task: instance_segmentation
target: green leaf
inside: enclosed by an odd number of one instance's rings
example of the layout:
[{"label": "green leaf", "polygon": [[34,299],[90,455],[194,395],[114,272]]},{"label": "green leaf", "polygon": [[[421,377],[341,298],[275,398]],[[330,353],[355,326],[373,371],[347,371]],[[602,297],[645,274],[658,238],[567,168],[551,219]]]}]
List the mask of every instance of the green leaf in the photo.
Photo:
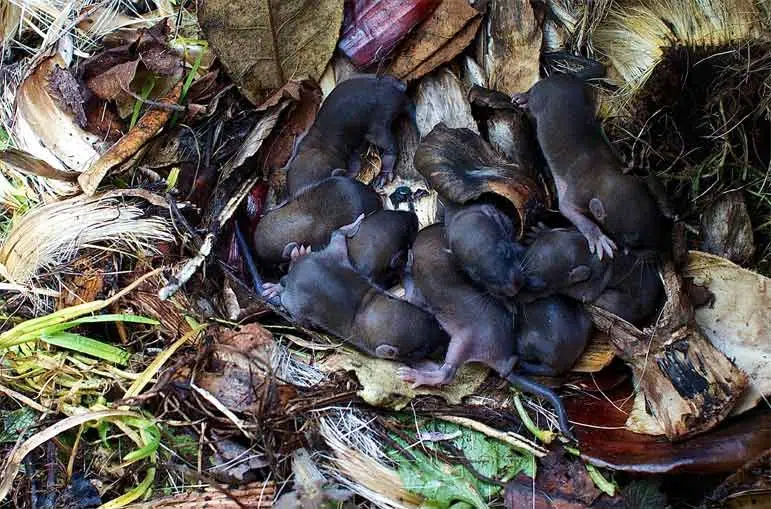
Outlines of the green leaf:
[{"label": "green leaf", "polygon": [[29,407],[25,406],[14,411],[6,413],[3,417],[3,426],[0,432],[0,443],[11,442],[16,442],[33,425],[39,413]]},{"label": "green leaf", "polygon": [[124,456],[123,461],[126,463],[132,463],[150,456],[156,452],[160,445],[160,429],[154,424],[149,421],[145,421],[145,423],[140,429],[140,435],[145,443],[146,445],[143,447],[131,452]]},{"label": "green leaf", "polygon": [[114,363],[123,365],[127,364],[130,356],[129,352],[123,349],[77,334],[66,332],[56,332],[50,333],[44,330],[40,339],[45,342],[54,346],[75,351]]},{"label": "green leaf", "polygon": [[154,325],[159,325],[160,322],[156,320],[138,315],[126,314],[103,314],[101,315],[89,316],[66,322],[69,324],[77,325],[86,323],[121,322],[136,323]]},{"label": "green leaf", "polygon": [[[440,461],[429,452],[439,449],[436,443],[423,441],[420,448],[409,448],[419,461],[413,461],[392,450],[390,455],[398,463],[400,476],[406,488],[427,498],[424,505],[440,509],[459,508],[464,507],[463,503],[479,508],[486,507],[485,499],[490,499],[500,494],[502,487],[481,481],[459,462],[451,465]],[[535,462],[532,456],[515,450],[503,442],[490,438],[483,434],[442,420],[428,420],[420,424],[421,432],[436,433],[448,439],[443,441],[461,450],[476,471],[486,477],[503,480],[512,478],[522,471],[533,478],[535,471]],[[398,436],[391,437],[403,447],[407,446]],[[421,453],[424,449],[429,451],[427,455]]]}]

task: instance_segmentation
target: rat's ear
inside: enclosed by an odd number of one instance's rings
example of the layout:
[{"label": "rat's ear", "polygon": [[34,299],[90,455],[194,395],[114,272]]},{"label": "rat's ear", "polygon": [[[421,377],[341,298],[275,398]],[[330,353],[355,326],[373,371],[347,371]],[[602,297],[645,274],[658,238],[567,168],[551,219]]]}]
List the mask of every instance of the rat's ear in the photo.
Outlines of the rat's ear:
[{"label": "rat's ear", "polygon": [[527,276],[526,279],[525,285],[528,290],[534,291],[538,291],[546,289],[547,285],[546,281],[540,276]]},{"label": "rat's ear", "polygon": [[331,176],[335,177],[342,176],[344,176],[343,177],[348,175],[348,171],[347,169],[337,168],[332,171]]},{"label": "rat's ear", "polygon": [[597,198],[591,198],[589,205],[589,210],[596,220],[600,222],[604,222],[606,217],[606,211],[603,204],[601,200]]},{"label": "rat's ear", "polygon": [[568,277],[568,283],[574,284],[582,282],[588,280],[591,276],[592,271],[590,267],[586,265],[579,265],[570,270]]},{"label": "rat's ear", "polygon": [[291,255],[293,250],[298,248],[299,246],[300,245],[296,242],[287,243],[282,252],[282,256],[285,260],[289,260],[292,258]]}]

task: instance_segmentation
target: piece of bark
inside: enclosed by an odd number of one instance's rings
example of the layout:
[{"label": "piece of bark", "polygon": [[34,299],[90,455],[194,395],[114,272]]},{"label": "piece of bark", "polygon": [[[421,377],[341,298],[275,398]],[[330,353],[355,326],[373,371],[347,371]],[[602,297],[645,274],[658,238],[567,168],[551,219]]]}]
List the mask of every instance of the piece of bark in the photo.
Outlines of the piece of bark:
[{"label": "piece of bark", "polygon": [[637,396],[645,400],[637,408],[644,408],[670,440],[679,440],[707,431],[719,423],[731,412],[747,385],[747,376],[710,342],[698,327],[691,304],[683,290],[683,283],[672,262],[663,263],[662,272],[667,300],[660,317],[652,328],[642,331],[612,314],[595,306],[589,306],[595,326],[609,334],[622,359],[631,366],[638,390]]},{"label": "piece of bark", "polygon": [[346,0],[342,33],[338,46],[341,51],[346,54],[355,65],[362,68],[370,66],[384,59],[412,29],[427,18],[443,0]]},{"label": "piece of bark", "polygon": [[417,124],[421,138],[426,136],[440,121],[450,128],[467,128],[478,134],[479,130],[474,119],[464,86],[460,80],[447,69],[443,68],[436,73],[423,79],[420,83],[417,90],[415,100]]},{"label": "piece of bark", "polygon": [[510,95],[528,90],[539,78],[540,55],[542,42],[541,24],[529,0],[489,0],[488,12],[484,41],[478,45],[477,61],[483,65],[487,74],[489,87]]},{"label": "piece of bark", "polygon": [[473,39],[481,23],[481,12],[470,6],[468,0],[444,0],[425,21],[418,25],[411,35],[400,45],[388,70],[389,73],[407,81],[418,79],[440,65],[450,60],[460,53]]},{"label": "piece of bark", "polygon": [[702,250],[728,259],[740,265],[745,265],[750,262],[755,252],[755,246],[751,221],[743,195],[740,191],[732,191],[721,196],[702,213],[701,224]]},{"label": "piece of bark", "polygon": [[[157,134],[170,118],[172,113],[171,109],[151,108],[142,116],[134,127],[85,171],[79,176],[78,181],[84,192],[90,196],[94,194],[102,180],[108,171],[130,158],[153,137]],[[183,84],[179,82],[166,96],[161,99],[160,103],[176,105],[179,100]]]}]

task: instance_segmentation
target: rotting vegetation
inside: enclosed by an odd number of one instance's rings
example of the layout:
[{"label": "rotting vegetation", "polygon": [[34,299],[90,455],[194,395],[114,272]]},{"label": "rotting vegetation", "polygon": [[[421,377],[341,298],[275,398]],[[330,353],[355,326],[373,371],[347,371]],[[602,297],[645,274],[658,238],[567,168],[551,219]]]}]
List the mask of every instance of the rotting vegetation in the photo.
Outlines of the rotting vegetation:
[{"label": "rotting vegetation", "polygon": [[[0,500],[4,507],[198,507],[205,502],[220,507],[271,507],[281,495],[281,507],[538,507],[548,499],[573,507],[656,507],[724,506],[722,501],[771,490],[758,465],[768,465],[768,410],[757,393],[769,394],[768,367],[753,365],[754,399],[737,405],[744,413],[686,441],[669,443],[645,409],[652,404],[638,391],[651,364],[636,364],[637,338],[652,339],[649,329],[615,331],[611,316],[607,335],[598,333],[570,375],[549,382],[560,387],[572,420],[581,424],[578,444],[562,444],[553,412],[477,366],[466,366],[446,390],[413,389],[395,377],[395,363],[358,354],[335,338],[294,325],[256,296],[233,226],[250,232],[262,212],[283,199],[284,171],[297,139],[312,123],[322,97],[354,68],[335,43],[374,14],[353,18],[344,13],[343,1],[324,1],[324,16],[309,16],[300,2],[285,2],[299,11],[275,13],[283,29],[296,31],[244,59],[230,43],[223,58],[204,34],[230,26],[217,19],[199,20],[195,2],[113,0],[62,5],[2,1],[1,203],[0,309]],[[401,69],[418,104],[418,126],[452,117],[490,137],[494,120],[472,117],[467,93],[471,85],[529,86],[539,70],[551,72],[538,52],[561,50],[597,59],[609,69],[599,94],[607,137],[638,173],[656,175],[690,249],[703,246],[705,211],[738,189],[751,233],[744,268],[691,251],[682,292],[712,279],[724,282],[741,278],[743,286],[722,285],[714,294],[737,299],[735,323],[721,326],[723,352],[743,369],[768,340],[759,317],[771,269],[771,10],[761,1],[720,0],[615,2],[547,1],[546,7],[527,2],[418,1],[391,16],[405,40],[389,54],[374,54],[371,70]],[[426,190],[415,176],[408,134],[400,133],[397,181],[387,192],[390,200],[398,184]],[[237,65],[280,57],[295,60],[293,69],[278,64],[279,74],[230,74]],[[723,12],[700,25],[714,40],[680,28],[682,13]],[[375,150],[365,156],[359,178],[369,183],[381,162]],[[723,318],[685,303],[696,326]],[[501,5],[522,14],[508,30],[499,29]],[[252,2],[268,9],[251,19],[251,2],[237,2],[256,27],[276,2]],[[421,224],[435,213],[436,195],[419,200]],[[685,349],[659,351],[661,357],[694,366]],[[632,56],[644,46],[661,52],[623,60],[610,49]],[[740,15],[727,39],[714,31]],[[714,221],[743,223],[745,216],[733,212]],[[634,7],[641,16],[624,26],[624,18]],[[320,31],[314,46],[301,36]],[[610,45],[621,38],[645,45]],[[503,43],[483,38],[511,34]],[[673,337],[682,323],[668,321]],[[698,340],[713,342],[714,328]],[[738,339],[739,322],[750,330]],[[650,344],[667,344],[664,333]],[[693,482],[706,472],[710,482]]]}]

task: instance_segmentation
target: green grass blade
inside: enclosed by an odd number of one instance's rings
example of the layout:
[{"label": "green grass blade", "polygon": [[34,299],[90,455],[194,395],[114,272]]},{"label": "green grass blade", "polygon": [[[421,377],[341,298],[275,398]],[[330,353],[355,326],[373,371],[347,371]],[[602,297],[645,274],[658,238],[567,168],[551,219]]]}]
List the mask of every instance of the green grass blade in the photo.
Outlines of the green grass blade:
[{"label": "green grass blade", "polygon": [[44,331],[41,335],[41,340],[51,345],[75,351],[113,363],[124,365],[128,363],[130,355],[126,350],[77,334],[66,332],[54,332]]},{"label": "green grass blade", "polygon": [[88,316],[67,322],[67,324],[72,324],[76,325],[88,323],[118,322],[118,321],[122,322],[146,324],[151,325],[159,325],[159,321],[139,315],[125,314],[102,314],[104,315]]}]

